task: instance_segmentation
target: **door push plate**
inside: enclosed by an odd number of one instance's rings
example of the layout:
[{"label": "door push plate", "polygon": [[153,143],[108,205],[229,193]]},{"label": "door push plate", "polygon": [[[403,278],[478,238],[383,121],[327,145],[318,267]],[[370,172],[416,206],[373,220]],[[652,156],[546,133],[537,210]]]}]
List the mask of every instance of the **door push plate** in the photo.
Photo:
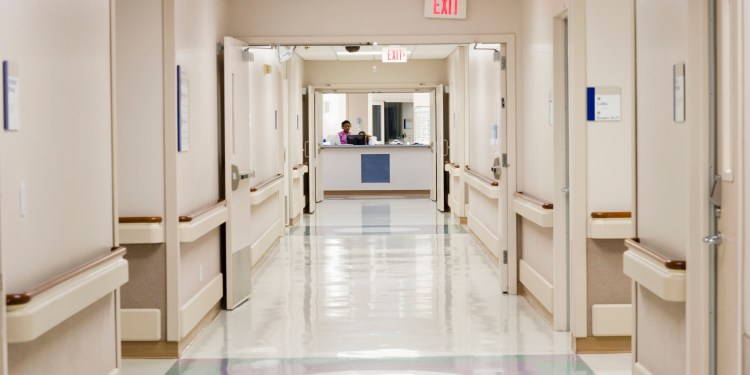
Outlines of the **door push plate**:
[{"label": "door push plate", "polygon": [[239,186],[240,180],[247,179],[255,176],[255,171],[252,170],[244,172],[239,172],[239,168],[235,165],[232,165],[232,189],[233,191],[237,190]]},{"label": "door push plate", "polygon": [[496,180],[500,180],[502,175],[502,167],[499,156],[494,159],[493,165],[491,169]]},{"label": "door push plate", "polygon": [[232,165],[231,168],[232,186],[232,190],[235,191],[238,189],[240,180],[240,174],[237,165]]}]

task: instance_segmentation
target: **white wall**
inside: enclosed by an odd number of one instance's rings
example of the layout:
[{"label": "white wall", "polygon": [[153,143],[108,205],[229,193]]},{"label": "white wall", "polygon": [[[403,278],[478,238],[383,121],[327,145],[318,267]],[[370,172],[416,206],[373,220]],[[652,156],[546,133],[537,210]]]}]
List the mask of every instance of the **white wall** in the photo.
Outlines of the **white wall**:
[{"label": "white wall", "polygon": [[[223,41],[225,21],[226,4],[222,1],[183,0],[175,2],[175,40],[176,62],[188,76],[189,94],[189,148],[187,152],[180,152],[177,156],[177,209],[179,215],[187,215],[200,209],[215,204],[220,197],[219,184],[219,129],[218,86],[217,55],[216,44]],[[220,237],[217,229],[191,243],[181,243],[180,258],[180,307],[220,272]]]},{"label": "white wall", "polygon": [[[43,0],[32,2],[4,2],[0,18],[0,60],[8,60],[17,66],[20,82],[20,130],[11,132],[0,130],[0,224],[4,289],[12,293],[27,291],[77,266],[109,253],[113,243],[113,176],[110,49],[110,1],[81,0],[73,4]],[[30,344],[9,346],[9,373],[46,373],[53,367],[59,373],[107,373],[115,370],[117,357],[114,297],[109,294],[48,334]],[[26,212],[21,212],[20,195],[25,184]],[[85,359],[77,362],[63,361],[70,358]]]},{"label": "white wall", "polygon": [[[0,135],[2,158],[2,242],[6,291],[13,292],[28,290],[55,276],[108,252],[113,243],[111,124],[110,97],[109,4],[91,0],[81,2],[76,8],[46,0],[44,6],[21,3],[7,4],[0,19],[2,25],[0,58],[17,64],[20,75],[21,130],[12,132],[2,131]],[[21,183],[26,185],[27,213],[21,217],[19,200]]]},{"label": "white wall", "polygon": [[458,20],[424,19],[424,5],[422,1],[406,2],[399,0],[389,0],[365,3],[345,0],[333,0],[323,3],[300,0],[279,1],[269,0],[244,1],[239,0],[231,0],[230,7],[229,33],[239,37],[292,36],[317,37],[349,35],[362,36],[434,35],[438,36],[451,35],[513,33],[519,29],[520,20],[517,13],[522,0],[476,0],[468,4],[466,20]]},{"label": "white wall", "polygon": [[117,172],[119,216],[164,216],[164,155],[163,112],[164,108],[162,72],[162,3],[148,0],[116,1],[116,52],[117,66],[116,72],[117,88],[116,100],[117,108],[117,158],[118,168]]},{"label": "white wall", "polygon": [[621,97],[621,121],[609,121],[587,122],[588,183],[588,212],[601,211],[621,211],[634,212],[634,131],[635,121],[634,94],[635,82],[634,8],[632,0],[604,0],[586,2],[587,20],[587,87],[620,88]]},{"label": "white wall", "polygon": [[346,118],[351,122],[352,126],[351,133],[356,134],[360,131],[364,131],[369,134],[373,134],[369,128],[368,115],[369,110],[368,101],[368,94],[364,93],[349,93],[347,96],[347,114]]},{"label": "white wall", "polygon": [[[366,83],[383,84],[426,83],[447,83],[447,74],[445,60],[411,60],[404,64],[386,63],[366,61],[305,61],[305,85]],[[378,68],[373,72],[373,66]]]},{"label": "white wall", "polygon": [[553,170],[553,128],[550,124],[549,100],[553,89],[552,74],[552,58],[553,18],[565,9],[562,1],[529,0],[523,2],[522,8],[523,20],[519,46],[520,63],[518,65],[520,80],[517,93],[519,97],[518,128],[518,161],[519,165],[517,177],[518,190],[551,203],[554,195]]},{"label": "white wall", "polygon": [[177,159],[177,179],[178,211],[180,215],[185,215],[198,209],[214,204],[219,197],[218,153],[219,145],[218,90],[217,83],[218,77],[216,43],[223,41],[224,31],[225,3],[221,1],[180,0],[175,2],[175,39],[176,63],[188,74],[189,84],[189,151],[179,153]]},{"label": "white wall", "polygon": [[[323,104],[322,108],[323,110],[322,117],[323,123],[322,138],[327,138],[331,135],[342,131],[342,127],[341,123],[346,119],[348,119],[347,110],[347,94],[341,93],[322,93]],[[350,129],[350,133],[354,131],[354,129]],[[333,142],[330,138],[328,142]],[[351,127],[355,127],[353,123]]]}]

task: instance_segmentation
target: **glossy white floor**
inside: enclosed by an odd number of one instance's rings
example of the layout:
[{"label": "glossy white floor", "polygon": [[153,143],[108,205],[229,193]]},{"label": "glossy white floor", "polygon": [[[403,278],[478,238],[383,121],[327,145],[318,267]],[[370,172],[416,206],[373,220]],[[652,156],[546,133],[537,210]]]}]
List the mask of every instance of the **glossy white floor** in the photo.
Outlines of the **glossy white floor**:
[{"label": "glossy white floor", "polygon": [[570,338],[568,332],[554,332],[521,297],[504,295],[500,289],[498,268],[466,230],[451,219],[451,215],[439,213],[429,199],[336,199],[322,202],[314,215],[306,215],[298,225],[288,228],[278,247],[254,277],[250,300],[232,312],[224,311],[201,335],[180,360],[124,360],[124,374],[513,374],[629,374],[630,355],[597,355],[577,356],[570,351]]}]

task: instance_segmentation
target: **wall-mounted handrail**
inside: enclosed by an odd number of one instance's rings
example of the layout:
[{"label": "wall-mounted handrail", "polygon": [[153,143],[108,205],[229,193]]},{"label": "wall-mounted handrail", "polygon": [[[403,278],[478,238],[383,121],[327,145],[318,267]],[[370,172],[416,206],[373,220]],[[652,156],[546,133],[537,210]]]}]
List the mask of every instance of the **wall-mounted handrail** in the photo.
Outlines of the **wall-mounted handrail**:
[{"label": "wall-mounted handrail", "polygon": [[27,292],[6,294],[6,305],[11,306],[22,305],[30,302],[34,297],[79,275],[113,259],[121,257],[126,253],[126,247],[117,247],[108,254],[88,262],[52,279],[45,282],[33,289]]},{"label": "wall-mounted handrail", "polygon": [[226,201],[223,199],[219,199],[217,203],[207,207],[200,209],[189,214],[190,215],[179,216],[179,222],[183,223],[192,221],[199,216],[208,212],[218,207],[222,206],[226,206]]},{"label": "wall-mounted handrail", "polygon": [[553,209],[552,203],[548,203],[522,193],[523,192],[514,192],[513,207],[516,213],[521,216],[541,227],[548,228],[554,226]]},{"label": "wall-mounted handrail", "polygon": [[553,204],[551,203],[545,202],[539,199],[533,197],[522,192],[515,192],[514,197],[525,200],[529,202],[537,205],[544,209],[553,209]]},{"label": "wall-mounted handrail", "polygon": [[122,224],[141,223],[160,223],[163,221],[162,217],[156,216],[151,216],[149,217],[119,217],[118,222]]},{"label": "wall-mounted handrail", "polygon": [[631,218],[633,213],[629,212],[592,212],[591,214],[591,218],[594,219],[603,219],[624,218]]},{"label": "wall-mounted handrail", "polygon": [[686,270],[686,260],[674,260],[667,257],[654,250],[643,245],[639,243],[637,239],[626,239],[625,244],[629,249],[634,250],[644,255],[649,257],[659,263],[662,263],[666,268],[674,270]]},{"label": "wall-mounted handrail", "polygon": [[635,234],[635,223],[630,212],[591,212],[591,218],[588,222],[588,237],[596,239],[624,239],[633,237]]},{"label": "wall-mounted handrail", "polygon": [[276,174],[276,175],[266,180],[265,180],[257,185],[250,188],[251,193],[252,192],[256,192],[266,187],[283,178],[283,174]]},{"label": "wall-mounted handrail", "polygon": [[491,178],[486,177],[474,171],[467,165],[465,168],[466,173],[492,186],[498,186],[498,181],[495,180]]}]

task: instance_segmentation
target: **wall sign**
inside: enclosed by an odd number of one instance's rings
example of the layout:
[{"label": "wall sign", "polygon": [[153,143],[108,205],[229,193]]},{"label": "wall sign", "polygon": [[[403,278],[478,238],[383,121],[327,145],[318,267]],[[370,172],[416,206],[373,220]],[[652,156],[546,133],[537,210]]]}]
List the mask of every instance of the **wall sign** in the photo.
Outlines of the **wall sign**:
[{"label": "wall sign", "polygon": [[384,48],[382,52],[382,62],[386,63],[387,62],[407,62],[407,52],[405,49],[398,47],[389,47],[388,49]]},{"label": "wall sign", "polygon": [[460,19],[466,19],[466,4],[468,0],[425,0],[424,11],[424,16],[427,18]]},{"label": "wall sign", "polygon": [[178,141],[178,152],[185,152],[189,151],[189,85],[187,72],[178,65],[177,68],[177,111]]},{"label": "wall sign", "polygon": [[16,131],[20,129],[20,80],[18,76],[18,70],[15,65],[7,61],[2,61],[2,81],[4,124],[4,129],[9,130]]},{"label": "wall sign", "polygon": [[587,87],[587,121],[621,121],[621,95],[619,87]]}]

